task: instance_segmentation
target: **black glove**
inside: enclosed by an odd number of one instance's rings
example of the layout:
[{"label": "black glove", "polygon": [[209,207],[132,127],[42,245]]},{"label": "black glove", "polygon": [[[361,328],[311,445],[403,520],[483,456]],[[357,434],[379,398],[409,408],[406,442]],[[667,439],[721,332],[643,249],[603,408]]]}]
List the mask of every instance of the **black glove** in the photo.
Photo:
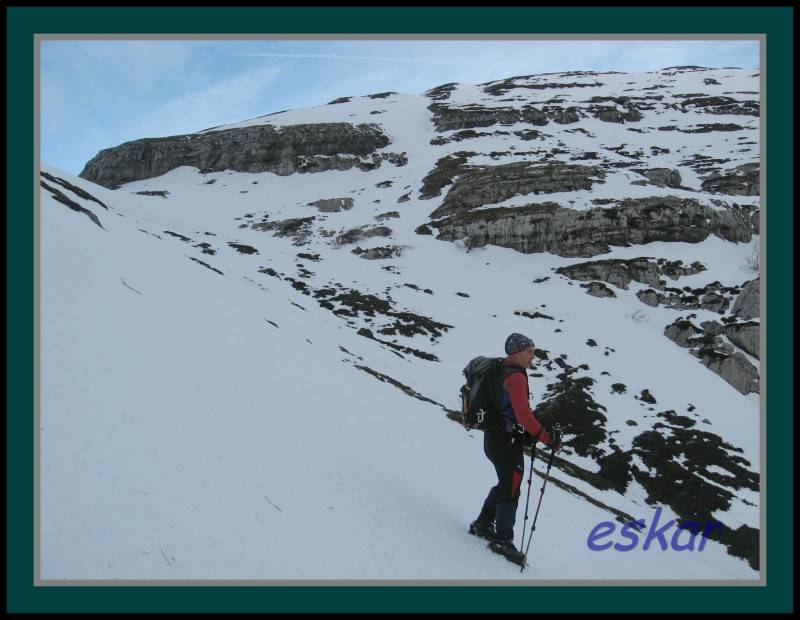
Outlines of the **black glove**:
[{"label": "black glove", "polygon": [[551,434],[551,440],[549,445],[554,452],[558,452],[562,447],[561,435],[558,428],[554,428]]}]

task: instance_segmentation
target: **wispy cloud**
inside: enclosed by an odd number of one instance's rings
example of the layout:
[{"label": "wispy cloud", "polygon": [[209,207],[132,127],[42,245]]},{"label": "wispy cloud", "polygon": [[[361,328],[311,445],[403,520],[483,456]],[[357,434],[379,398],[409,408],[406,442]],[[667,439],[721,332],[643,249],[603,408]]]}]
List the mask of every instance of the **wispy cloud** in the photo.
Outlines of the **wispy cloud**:
[{"label": "wispy cloud", "polygon": [[191,92],[171,100],[145,115],[134,126],[139,136],[153,136],[195,132],[215,125],[238,121],[251,115],[257,114],[266,107],[266,90],[279,76],[283,71],[282,67],[271,66],[255,68],[224,80],[204,89]]},{"label": "wispy cloud", "polygon": [[454,59],[439,59],[428,57],[398,57],[368,56],[333,54],[311,54],[287,53],[244,52],[234,52],[232,56],[253,57],[266,57],[290,59],[314,59],[382,62],[421,64],[455,65]]}]

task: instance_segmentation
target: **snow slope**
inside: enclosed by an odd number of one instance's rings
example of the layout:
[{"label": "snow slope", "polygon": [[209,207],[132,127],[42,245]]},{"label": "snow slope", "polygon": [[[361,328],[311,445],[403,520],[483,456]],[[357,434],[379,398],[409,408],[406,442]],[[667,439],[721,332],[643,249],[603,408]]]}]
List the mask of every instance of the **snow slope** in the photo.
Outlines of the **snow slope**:
[{"label": "snow slope", "polygon": [[[111,191],[43,164],[42,171],[89,193],[108,208],[59,186],[72,202],[92,211],[103,227],[40,191],[41,263],[40,561],[43,579],[162,580],[476,580],[481,581],[758,579],[758,572],[713,540],[701,551],[589,550],[586,537],[599,522],[615,520],[611,509],[651,522],[656,509],[639,483],[632,482],[624,494],[598,488],[555,467],[552,474],[571,488],[548,483],[526,572],[485,550],[485,542],[465,534],[495,480],[478,432],[466,432],[444,414],[457,408],[462,367],[475,355],[501,355],[504,338],[514,330],[530,335],[541,349],[588,368],[575,374],[595,379],[591,392],[604,411],[615,444],[627,449],[642,429],[625,423],[654,424],[658,410],[696,411],[698,426],[722,436],[757,473],[759,460],[759,395],[743,396],[662,334],[680,312],[643,305],[634,294],[646,286],[634,283],[615,298],[598,299],[552,269],[582,261],[489,246],[467,252],[460,246],[413,233],[440,202],[415,199],[420,181],[455,142],[436,151],[428,143],[437,136],[424,97],[400,94],[268,116],[251,122],[379,122],[394,142],[385,150],[407,152],[408,165],[279,176],[269,173],[201,172],[188,166]],[[705,272],[681,278],[676,286],[700,286],[715,280],[734,287],[753,277],[742,267],[752,247],[711,237],[701,243],[658,243],[617,249],[601,258],[657,257],[705,264]],[[380,334],[398,318],[390,313],[332,312],[307,292],[326,288],[370,294],[389,302],[392,310],[431,319],[446,327],[425,327],[411,336]],[[333,242],[335,233],[370,223],[389,210],[399,215],[384,221],[403,253],[388,260],[365,260]],[[719,518],[729,527],[759,527],[759,493],[742,488]],[[316,215],[311,236],[300,242],[246,225],[265,215],[272,221]],[[321,214],[307,203],[331,197],[353,197],[352,210]],[[534,406],[557,376],[541,366],[529,379]],[[615,198],[643,189],[622,181],[627,171],[601,188]],[[589,471],[598,469],[593,460],[566,447],[561,457]],[[632,396],[647,388],[659,401],[653,410]],[[538,459],[530,506],[535,509],[543,467]],[[719,318],[719,314],[697,309],[695,323]],[[519,543],[526,490],[525,484],[515,532]],[[587,207],[597,192],[568,197]],[[482,153],[497,149],[496,138],[483,138]],[[539,312],[553,319],[530,319],[514,311]],[[379,238],[358,242],[364,249],[387,243]],[[628,387],[625,396],[610,388],[619,381]],[[138,195],[143,191],[168,191],[165,197]],[[663,505],[662,522],[677,516]],[[599,121],[595,133],[614,129]],[[258,251],[245,255],[231,243]],[[383,343],[361,335],[368,328]]]}]

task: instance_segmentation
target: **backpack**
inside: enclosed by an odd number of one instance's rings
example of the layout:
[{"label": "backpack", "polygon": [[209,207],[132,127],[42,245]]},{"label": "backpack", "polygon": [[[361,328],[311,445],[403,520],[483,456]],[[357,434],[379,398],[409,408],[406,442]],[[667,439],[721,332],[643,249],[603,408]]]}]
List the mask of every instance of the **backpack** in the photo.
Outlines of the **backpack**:
[{"label": "backpack", "polygon": [[502,358],[490,358],[479,356],[472,359],[462,371],[467,381],[460,389],[460,395],[462,406],[462,423],[467,430],[473,429],[484,430],[498,423],[498,413],[495,398],[496,385],[498,373],[501,368]]}]

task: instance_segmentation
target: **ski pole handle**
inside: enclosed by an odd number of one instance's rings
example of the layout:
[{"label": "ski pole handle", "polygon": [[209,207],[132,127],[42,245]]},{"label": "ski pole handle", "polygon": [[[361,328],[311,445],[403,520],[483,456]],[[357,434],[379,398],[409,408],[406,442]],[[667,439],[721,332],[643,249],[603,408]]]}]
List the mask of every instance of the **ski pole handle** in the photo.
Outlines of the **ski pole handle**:
[{"label": "ski pole handle", "polygon": [[558,446],[559,449],[561,445],[561,435],[560,428],[556,425],[554,425],[551,432],[551,449],[554,454]]}]

